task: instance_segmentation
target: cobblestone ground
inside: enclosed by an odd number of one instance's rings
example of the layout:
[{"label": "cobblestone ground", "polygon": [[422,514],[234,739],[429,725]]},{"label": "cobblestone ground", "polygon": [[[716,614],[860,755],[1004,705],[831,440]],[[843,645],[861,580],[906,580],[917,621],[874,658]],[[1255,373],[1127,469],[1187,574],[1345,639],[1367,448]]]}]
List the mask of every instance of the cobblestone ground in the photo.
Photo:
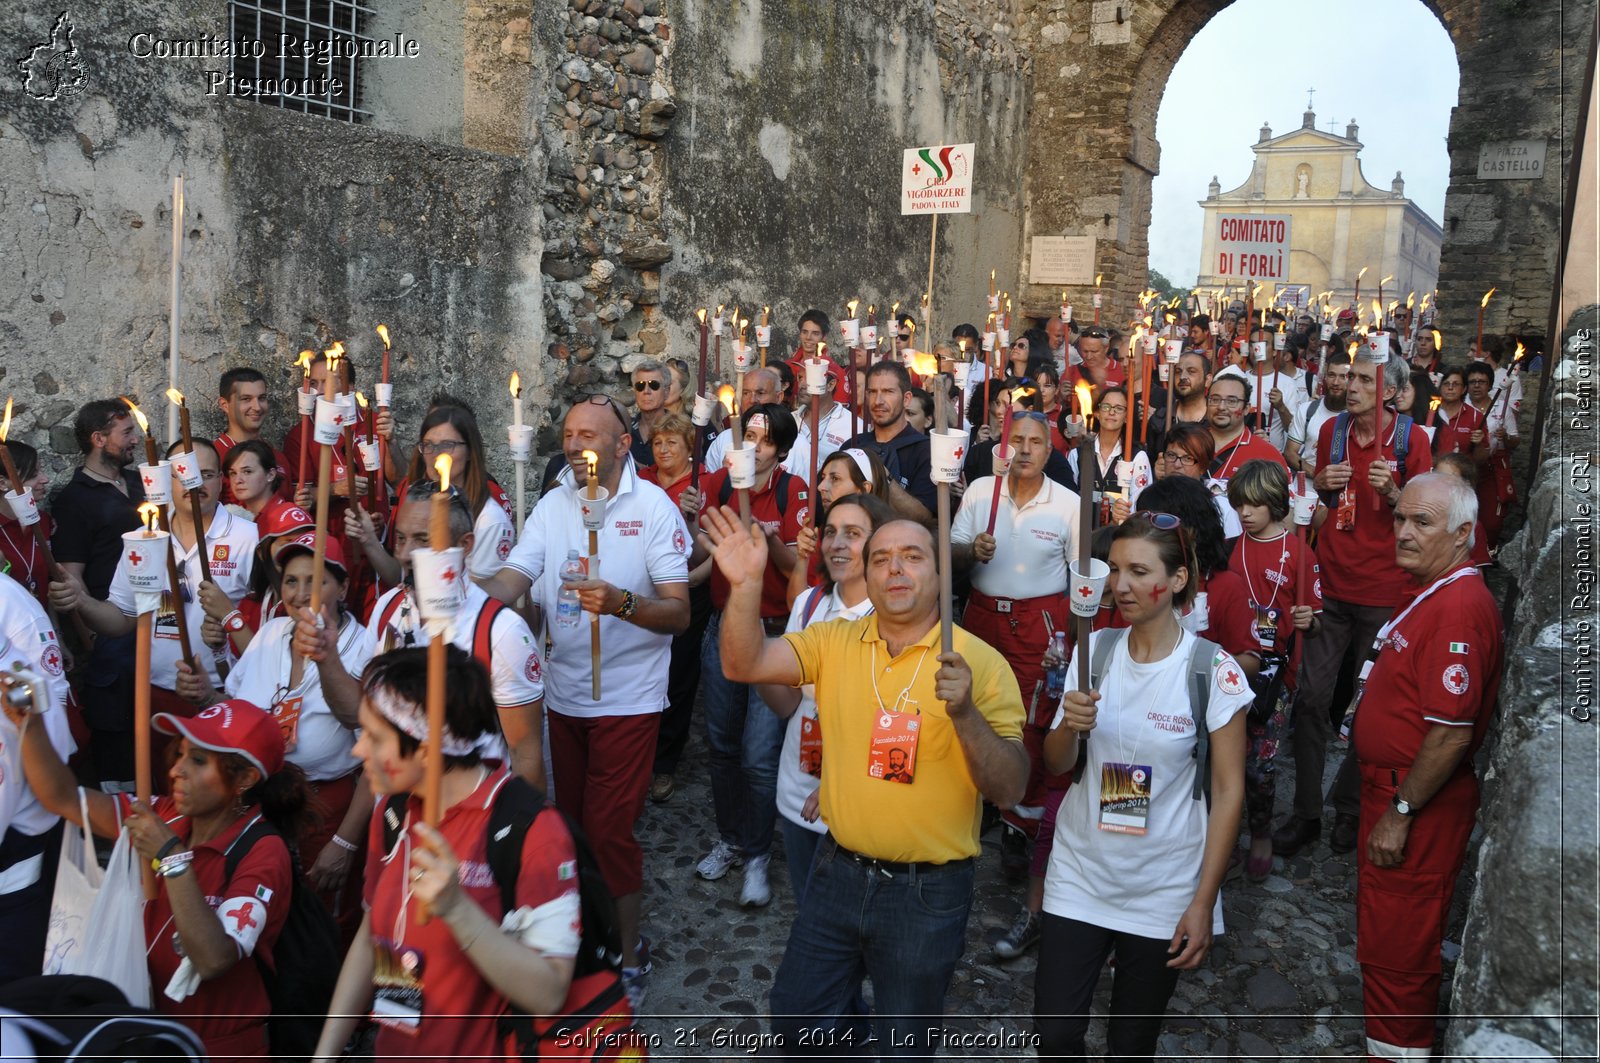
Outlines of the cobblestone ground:
[{"label": "cobblestone ground", "polygon": [[[1354,1057],[1362,1055],[1361,991],[1354,941],[1355,866],[1352,856],[1334,856],[1322,841],[1289,861],[1276,860],[1272,877],[1259,886],[1235,877],[1224,886],[1225,935],[1220,937],[1205,967],[1181,977],[1160,1042],[1161,1055],[1175,1059]],[[717,882],[701,881],[693,867],[716,837],[699,736],[685,758],[677,792],[666,804],[649,805],[640,826],[646,861],[646,932],[653,940],[654,969],[642,1028],[653,1036],[657,1058],[740,1058],[761,1052],[768,998],[795,912],[780,847],[772,859],[773,902],[765,910],[740,908],[738,870]],[[964,958],[955,973],[948,1001],[946,1026],[1010,1047],[945,1049],[946,1058],[1029,1058],[1034,954],[1009,962],[998,961],[990,947],[1006,931],[1021,905],[1021,888],[1007,885],[999,869],[998,832],[986,834]],[[1278,775],[1284,807],[1292,790],[1293,767],[1285,758]],[[1109,1000],[1109,979],[1102,980],[1095,1010],[1102,1015]],[[1091,1049],[1103,1048],[1104,1023],[1091,1024]],[[1327,766],[1329,785],[1341,759],[1335,753]]]}]

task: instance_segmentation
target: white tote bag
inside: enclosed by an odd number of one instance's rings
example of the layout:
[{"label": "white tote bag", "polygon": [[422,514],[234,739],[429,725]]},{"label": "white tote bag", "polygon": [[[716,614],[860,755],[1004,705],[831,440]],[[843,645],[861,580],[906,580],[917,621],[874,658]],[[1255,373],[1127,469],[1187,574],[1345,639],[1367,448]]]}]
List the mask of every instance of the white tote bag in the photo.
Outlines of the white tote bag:
[{"label": "white tote bag", "polygon": [[79,793],[81,829],[65,824],[44,952],[43,974],[52,975],[66,972],[68,960],[83,949],[91,912],[102,883],[103,873],[98,863],[88,827],[87,800],[81,787]]},{"label": "white tote bag", "polygon": [[132,1005],[145,1008],[151,1007],[151,988],[146,956],[143,883],[138,861],[126,831],[122,831],[113,850],[89,918],[85,939],[93,943],[93,948],[80,951],[63,973],[87,975],[105,979],[120,988]]}]

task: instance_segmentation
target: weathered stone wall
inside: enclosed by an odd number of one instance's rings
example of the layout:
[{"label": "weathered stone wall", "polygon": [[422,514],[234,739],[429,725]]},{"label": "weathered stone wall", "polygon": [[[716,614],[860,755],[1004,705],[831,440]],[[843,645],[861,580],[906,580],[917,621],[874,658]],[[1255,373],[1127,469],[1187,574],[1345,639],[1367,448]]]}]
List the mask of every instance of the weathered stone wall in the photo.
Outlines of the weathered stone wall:
[{"label": "weathered stone wall", "polygon": [[1564,337],[1566,354],[1550,390],[1543,463],[1528,493],[1527,524],[1499,556],[1520,589],[1508,639],[1496,741],[1480,814],[1481,847],[1453,995],[1446,1051],[1463,1058],[1520,1057],[1594,1058],[1597,1003],[1597,865],[1596,765],[1600,758],[1600,716],[1596,708],[1595,659],[1600,613],[1597,609],[1595,535],[1600,449],[1595,413],[1600,307],[1589,306],[1574,316]]}]

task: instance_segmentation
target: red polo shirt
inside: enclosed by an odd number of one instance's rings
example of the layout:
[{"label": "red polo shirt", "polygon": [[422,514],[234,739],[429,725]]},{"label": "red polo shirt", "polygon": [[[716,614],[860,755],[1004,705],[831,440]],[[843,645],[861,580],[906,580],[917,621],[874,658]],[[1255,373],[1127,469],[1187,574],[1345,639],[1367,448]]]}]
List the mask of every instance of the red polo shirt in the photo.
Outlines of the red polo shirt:
[{"label": "red polo shirt", "polygon": [[[1380,457],[1379,437],[1362,447],[1353,430],[1348,430],[1344,461],[1354,469],[1347,489],[1355,496],[1355,523],[1352,529],[1340,530],[1337,526],[1338,498],[1329,502],[1330,514],[1318,533],[1317,553],[1323,576],[1325,597],[1361,606],[1393,608],[1402,602],[1409,579],[1396,563],[1392,508],[1370,486],[1367,476],[1369,465]],[[1411,425],[1406,474],[1408,479],[1432,469],[1428,437],[1418,425]],[[1318,438],[1316,464],[1320,470],[1331,462],[1334,433],[1341,418],[1334,417],[1323,424]],[[1393,471],[1399,468],[1394,456],[1394,414],[1385,410],[1385,433],[1380,454]]]},{"label": "red polo shirt", "polygon": [[1476,568],[1469,565],[1443,577],[1429,594],[1408,580],[1403,595],[1417,604],[1396,623],[1375,660],[1364,687],[1352,733],[1356,753],[1363,765],[1402,770],[1410,768],[1427,733],[1435,724],[1473,728],[1472,744],[1458,770],[1470,772],[1473,755],[1483,740],[1499,690],[1503,666],[1503,636],[1499,608]]},{"label": "red polo shirt", "polygon": [[[765,489],[750,492],[751,518],[791,547],[797,542],[799,530],[809,518],[808,492],[803,478],[791,475],[786,476],[780,466],[775,468]],[[787,599],[787,580],[769,559],[763,585],[761,613],[762,618],[787,618],[790,608]],[[730,472],[725,468],[702,477],[702,496],[708,505],[718,505]],[[713,607],[720,612],[725,608],[730,588],[719,568],[713,567],[710,583]],[[778,505],[778,486],[781,481],[788,496],[782,513]],[[728,506],[737,507],[736,493],[730,493]]]},{"label": "red polo shirt", "polygon": [[[1307,578],[1306,603],[1318,612],[1322,609],[1321,581],[1314,553],[1298,536],[1286,533],[1270,540],[1258,540],[1247,533],[1237,539],[1229,570],[1238,573],[1245,583],[1253,619],[1254,647],[1283,654],[1293,629],[1291,611],[1300,597],[1299,568],[1301,556],[1305,553]],[[1286,688],[1295,689],[1299,664],[1305,638],[1296,638],[1287,664]]]},{"label": "red polo shirt", "polygon": [[642,480],[655,484],[664,490],[672,502],[676,506],[685,490],[692,486],[694,479],[692,469],[686,472],[683,476],[673,483],[664,485],[659,482],[659,467],[653,466],[638,467],[636,471]]},{"label": "red polo shirt", "polygon": [[1470,438],[1473,432],[1485,428],[1485,414],[1468,402],[1463,402],[1462,406],[1454,420],[1448,420],[1442,408],[1436,412],[1435,423],[1436,429],[1431,449],[1433,454],[1438,455],[1449,453],[1471,453],[1473,446]]},{"label": "red polo shirt", "polygon": [[[154,1008],[179,1019],[200,1037],[213,1060],[263,1058],[268,1049],[264,1018],[272,1009],[253,955],[258,949],[267,961],[288,915],[293,878],[289,852],[281,836],[260,837],[240,860],[231,881],[225,878],[226,852],[261,811],[253,806],[219,837],[193,847],[194,857],[188,874],[195,876],[208,905],[218,914],[224,929],[240,947],[240,959],[220,977],[202,981],[191,996],[175,1002],[163,992],[181,962],[171,903],[164,882],[144,908],[144,928]],[[160,796],[153,800],[153,808],[187,844],[193,822],[176,812],[172,797]],[[119,816],[127,813],[132,795],[118,795]]]},{"label": "red polo shirt", "polygon": [[[484,1059],[515,1058],[515,1052],[497,1032],[497,1020],[509,1000],[489,984],[459,946],[447,924],[437,917],[419,926],[410,892],[410,826],[421,819],[421,798],[413,795],[393,853],[383,852],[385,801],[378,802],[371,820],[363,896],[369,911],[372,942],[357,942],[355,947],[380,949],[421,959],[421,1016],[416,1026],[408,1029],[380,1020],[376,1044],[379,1058]],[[466,899],[482,908],[497,926],[504,918],[500,889],[488,868],[487,834],[495,797],[510,775],[504,768],[485,779],[469,796],[444,811],[438,829],[460,861],[460,878]],[[534,909],[576,891],[575,851],[570,835],[553,807],[547,806],[530,826],[524,842],[515,893],[516,907]],[[573,939],[578,938],[577,911],[574,906]]]},{"label": "red polo shirt", "polygon": [[[287,458],[281,450],[272,447],[279,482],[273,496],[292,503],[295,488],[291,467]],[[227,454],[238,443],[225,431],[213,440],[220,464]],[[226,505],[235,502],[228,479],[223,476],[221,501]]]},{"label": "red polo shirt", "polygon": [[[1235,572],[1225,569],[1214,572],[1200,583],[1195,595],[1205,592],[1208,626],[1199,635],[1203,638],[1214,642],[1232,655],[1258,648],[1253,631],[1253,614],[1244,580]],[[1094,622],[1093,630],[1108,628],[1126,628],[1131,626],[1118,608],[1102,606]],[[1101,617],[1110,616],[1102,623]]]},{"label": "red polo shirt", "polygon": [[1080,381],[1086,381],[1097,390],[1102,387],[1125,385],[1126,378],[1122,363],[1109,359],[1103,372],[1103,379],[1096,381],[1090,374],[1086,374],[1081,363],[1069,366],[1062,380],[1061,386],[1064,395],[1069,395]]},{"label": "red polo shirt", "polygon": [[1258,459],[1273,462],[1288,470],[1282,454],[1269,442],[1255,435],[1246,427],[1231,444],[1218,450],[1210,467],[1210,476],[1225,486],[1231,477],[1249,461]]},{"label": "red polo shirt", "polygon": [[[24,527],[12,518],[8,510],[0,519],[0,570],[5,570],[9,564],[9,575],[20,583],[48,610],[48,592],[49,578],[44,556],[31,527]],[[47,543],[52,538],[54,526],[50,514],[40,513],[40,527]]]}]

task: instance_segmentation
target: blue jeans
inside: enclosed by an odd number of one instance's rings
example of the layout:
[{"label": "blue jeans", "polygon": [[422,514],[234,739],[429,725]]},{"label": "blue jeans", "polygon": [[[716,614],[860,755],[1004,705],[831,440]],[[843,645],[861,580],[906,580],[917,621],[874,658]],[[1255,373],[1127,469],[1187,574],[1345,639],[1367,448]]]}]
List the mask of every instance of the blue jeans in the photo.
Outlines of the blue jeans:
[{"label": "blue jeans", "polygon": [[709,766],[716,821],[720,839],[734,846],[746,859],[770,854],[776,823],[776,788],[784,725],[749,685],[732,683],[723,675],[719,642],[721,614],[717,612],[708,622],[702,647],[702,684],[709,751]]},{"label": "blue jeans", "polygon": [[[871,1054],[904,1057],[933,1056],[949,982],[964,947],[964,937],[973,896],[974,862],[970,860],[934,867],[891,872],[856,862],[828,836],[819,844],[805,891],[771,995],[772,1029],[789,1055]],[[875,1014],[872,1025],[875,1042],[865,1045],[849,1015],[863,976],[872,980]]]},{"label": "blue jeans", "polygon": [[812,864],[819,845],[825,835],[798,825],[787,818],[780,817],[778,824],[782,832],[786,861],[791,888],[794,895],[797,910],[802,906]]}]

